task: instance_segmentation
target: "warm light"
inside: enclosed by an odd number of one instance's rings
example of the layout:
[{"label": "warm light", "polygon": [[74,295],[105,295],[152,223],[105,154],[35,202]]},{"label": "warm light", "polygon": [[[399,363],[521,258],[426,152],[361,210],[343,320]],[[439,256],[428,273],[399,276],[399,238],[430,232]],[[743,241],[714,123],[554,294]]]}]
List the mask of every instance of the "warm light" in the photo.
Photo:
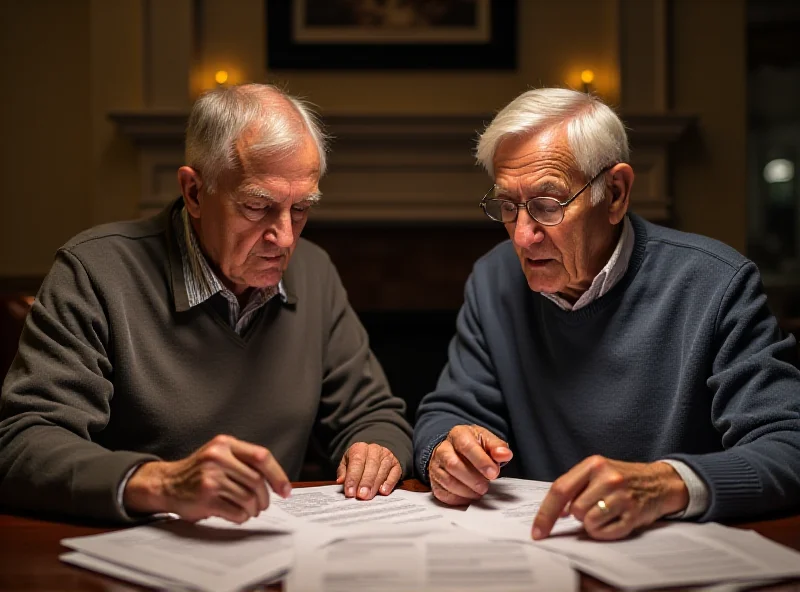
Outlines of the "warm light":
[{"label": "warm light", "polygon": [[794,177],[794,163],[786,159],[779,158],[772,160],[765,165],[763,172],[764,179],[768,183],[781,183],[791,181]]},{"label": "warm light", "polygon": [[228,78],[228,72],[224,70],[220,70],[216,72],[215,76],[215,80],[219,85],[224,84],[227,82]]},{"label": "warm light", "polygon": [[586,69],[581,72],[581,80],[585,85],[591,84],[594,80],[594,73],[591,69]]}]

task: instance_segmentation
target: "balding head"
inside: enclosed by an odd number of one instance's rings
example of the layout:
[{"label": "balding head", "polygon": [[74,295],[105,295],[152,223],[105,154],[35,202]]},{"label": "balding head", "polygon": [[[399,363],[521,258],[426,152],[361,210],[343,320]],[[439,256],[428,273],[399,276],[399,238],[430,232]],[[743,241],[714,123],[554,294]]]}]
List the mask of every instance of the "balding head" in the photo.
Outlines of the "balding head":
[{"label": "balding head", "polygon": [[239,150],[245,138],[248,151],[254,156],[282,159],[290,156],[311,139],[319,154],[320,175],[324,174],[326,167],[326,147],[325,136],[314,114],[305,103],[272,85],[259,84],[215,88],[203,94],[195,103],[189,118],[186,136],[186,163],[201,175],[207,191],[212,194],[218,187],[220,178],[228,172],[240,169],[241,161]]}]

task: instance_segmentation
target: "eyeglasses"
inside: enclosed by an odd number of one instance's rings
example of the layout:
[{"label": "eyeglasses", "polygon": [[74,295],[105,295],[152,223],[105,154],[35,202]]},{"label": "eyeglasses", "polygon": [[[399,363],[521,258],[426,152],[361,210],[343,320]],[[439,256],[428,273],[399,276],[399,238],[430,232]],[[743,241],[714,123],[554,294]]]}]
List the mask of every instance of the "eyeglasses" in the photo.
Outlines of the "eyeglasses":
[{"label": "eyeglasses", "polygon": [[483,210],[487,217],[494,221],[505,223],[515,222],[520,208],[525,207],[531,217],[542,225],[555,226],[562,222],[565,208],[580,195],[596,180],[615,165],[610,165],[603,168],[572,196],[562,203],[554,197],[544,196],[535,197],[520,203],[505,199],[489,198],[496,186],[493,186],[484,196],[479,205]]}]

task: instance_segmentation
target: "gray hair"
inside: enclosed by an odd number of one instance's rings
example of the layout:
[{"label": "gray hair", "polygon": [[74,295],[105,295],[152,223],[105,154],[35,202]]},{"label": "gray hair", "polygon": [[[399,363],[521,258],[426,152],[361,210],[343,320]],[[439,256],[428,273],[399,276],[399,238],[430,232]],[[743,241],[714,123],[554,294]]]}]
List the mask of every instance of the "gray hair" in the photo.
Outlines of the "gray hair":
[{"label": "gray hair", "polygon": [[[479,137],[476,153],[476,158],[489,174],[494,177],[493,161],[496,150],[502,141],[510,135],[521,136],[535,134],[551,128],[565,126],[569,147],[582,174],[588,179],[599,173],[603,167],[620,162],[627,162],[629,158],[628,141],[623,123],[613,110],[595,96],[573,90],[557,88],[543,88],[524,92],[500,111]],[[596,205],[602,201],[605,195],[605,185],[600,178],[592,188],[592,205]]]},{"label": "gray hair", "polygon": [[320,163],[320,175],[324,175],[326,167],[327,138],[316,115],[305,102],[292,96],[275,86],[266,84],[247,84],[238,86],[220,87],[204,92],[194,104],[189,117],[186,134],[186,161],[189,166],[201,172],[208,191],[212,194],[217,188],[217,182],[222,173],[240,166],[236,154],[235,146],[242,133],[255,125],[259,138],[250,150],[263,155],[289,155],[302,143],[305,133],[310,135],[318,150]]}]

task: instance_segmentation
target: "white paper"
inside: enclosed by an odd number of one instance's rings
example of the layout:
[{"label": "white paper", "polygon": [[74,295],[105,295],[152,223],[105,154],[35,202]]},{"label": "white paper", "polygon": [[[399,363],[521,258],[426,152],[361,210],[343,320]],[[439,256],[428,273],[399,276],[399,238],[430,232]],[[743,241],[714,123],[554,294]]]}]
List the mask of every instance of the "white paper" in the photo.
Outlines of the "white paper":
[{"label": "white paper", "polygon": [[58,557],[63,562],[96,572],[101,573],[126,581],[160,590],[166,590],[179,591],[192,589],[176,581],[154,576],[79,552],[74,551],[62,554]]},{"label": "white paper", "polygon": [[241,527],[225,521],[209,520],[200,525],[179,521],[171,521],[102,534],[61,540],[62,544],[70,548],[98,558],[154,576],[177,581],[200,590],[226,591],[239,589],[249,584],[275,578],[289,569],[293,560],[293,542],[290,535],[259,527],[253,519]]},{"label": "white paper", "polygon": [[290,498],[275,500],[273,505],[295,520],[291,522],[292,530],[308,533],[309,529],[326,541],[375,532],[385,535],[389,532],[399,534],[420,533],[451,528],[451,522],[444,510],[430,500],[426,494],[395,490],[388,496],[377,496],[370,500],[362,500],[345,497],[340,485],[295,489]]},{"label": "white paper", "polygon": [[607,542],[594,541],[584,536],[567,536],[550,538],[539,541],[535,545],[566,555],[577,568],[618,587],[631,588],[661,587],[734,581],[776,579],[800,576],[800,553],[777,544],[755,533],[730,528],[717,524],[676,523],[658,525],[626,540]]},{"label": "white paper", "polygon": [[384,592],[406,592],[410,590],[430,592],[481,591],[505,592],[577,590],[579,582],[578,575],[565,560],[529,545],[505,541],[489,541],[473,533],[460,531],[444,533],[437,532],[418,537],[374,538],[367,540],[346,540],[334,543],[315,552],[307,548],[298,550],[295,568],[285,582],[286,592],[365,592],[377,590]]},{"label": "white paper", "polygon": [[[460,526],[489,536],[495,539],[503,539],[523,541],[530,541],[533,521],[542,501],[550,488],[551,483],[547,482],[509,478],[500,478],[491,482],[489,490],[479,501],[473,502],[462,515],[453,516],[453,521]],[[557,519],[552,531],[553,535],[583,531],[582,523],[570,516]]]}]

